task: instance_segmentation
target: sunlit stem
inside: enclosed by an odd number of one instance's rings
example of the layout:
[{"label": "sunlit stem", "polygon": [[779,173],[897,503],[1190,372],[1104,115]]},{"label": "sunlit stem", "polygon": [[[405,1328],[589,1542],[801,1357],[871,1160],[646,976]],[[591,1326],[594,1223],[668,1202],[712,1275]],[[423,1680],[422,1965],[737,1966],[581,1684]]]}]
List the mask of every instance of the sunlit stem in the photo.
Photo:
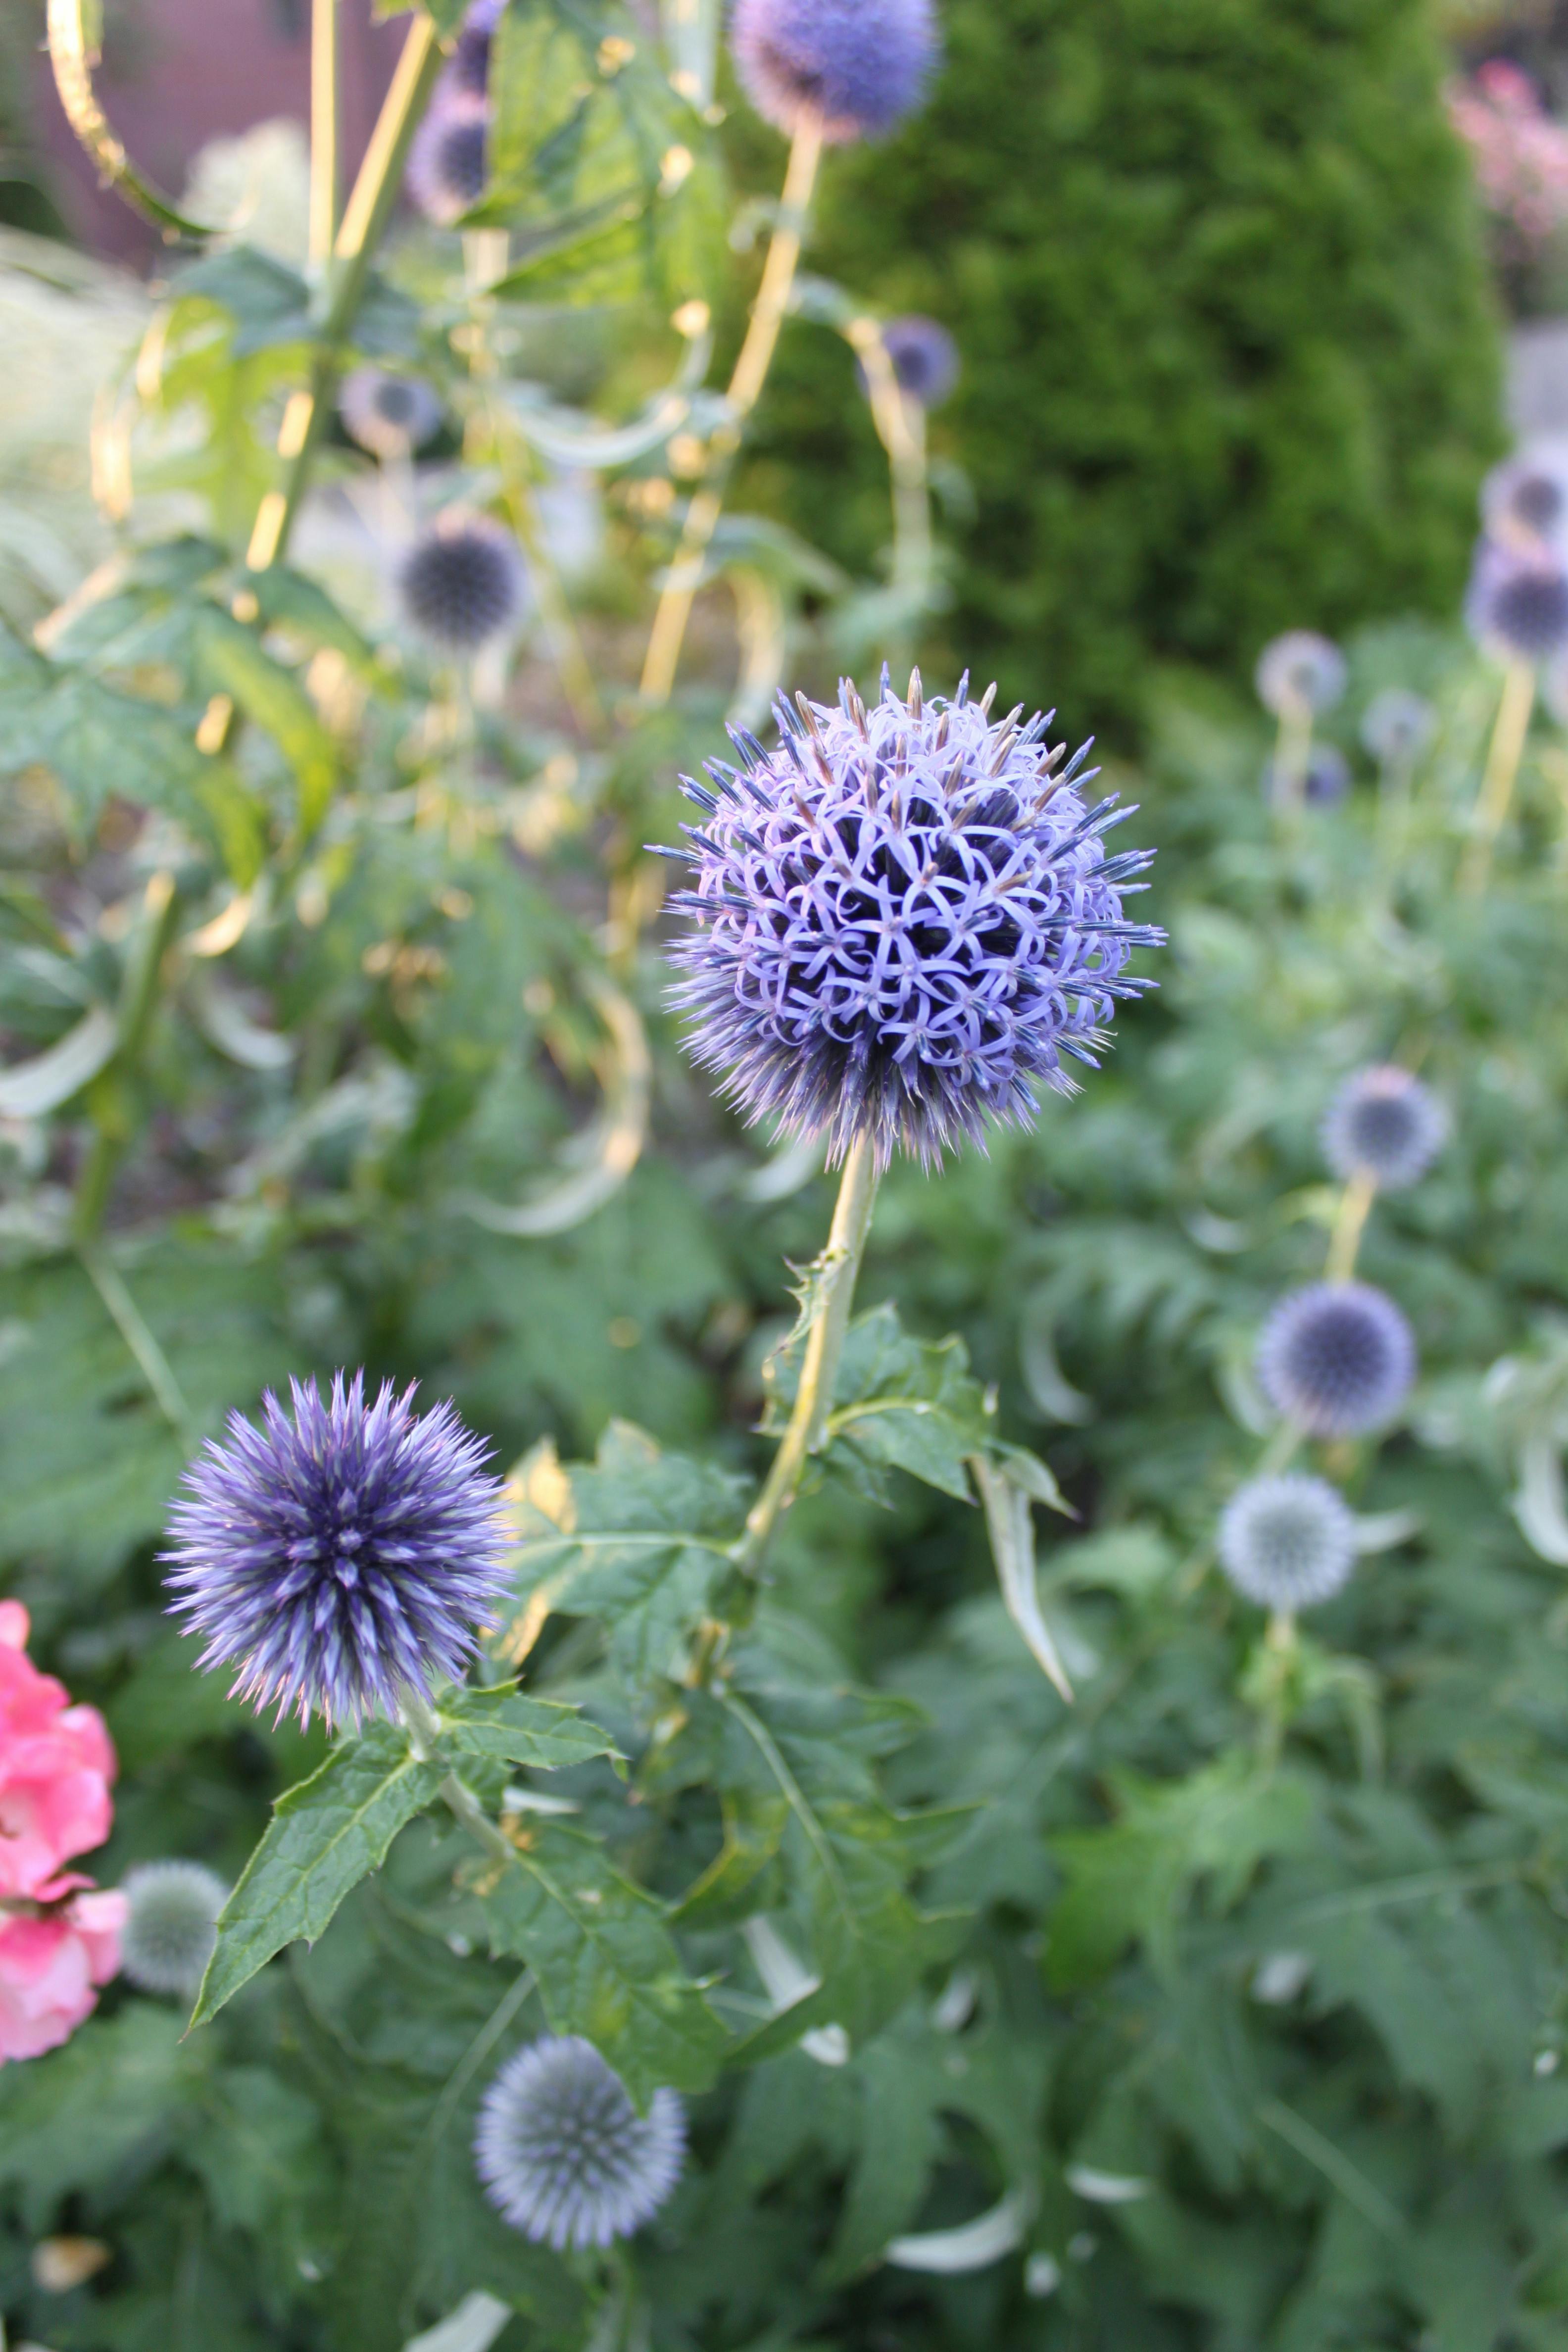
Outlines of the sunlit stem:
[{"label": "sunlit stem", "polygon": [[339,49],[337,0],[312,0],[311,32],[310,169],[309,215],[309,257],[313,276],[325,270],[331,259],[336,236],[340,171]]},{"label": "sunlit stem", "polygon": [[658,709],[667,702],[673,688],[694,598],[702,577],[707,553],[721,513],[727,479],[748,418],[764,386],[794,286],[822,149],[822,119],[814,110],[802,120],[792,144],[782,198],[749,328],[728,389],[726,420],[710,438],[703,475],[689,503],[677,555],[660,597],[639,686],[643,701]]},{"label": "sunlit stem", "polygon": [[846,332],[864,372],[874,425],[889,461],[894,523],[892,583],[908,599],[911,619],[930,592],[932,555],[925,411],[919,401],[903,393],[879,324],[868,316],[853,320]]},{"label": "sunlit stem", "polygon": [[393,211],[409,145],[436,84],[442,59],[433,19],[422,11],[415,18],[335,238],[328,296],[307,388],[294,394],[287,405],[279,438],[279,453],[288,467],[282,485],[266,495],[258,509],[246,559],[250,571],[264,571],[283,558],[305,493],[340,370],[342,347],[366,290],[373,257]]},{"label": "sunlit stem", "polygon": [[751,1575],[759,1570],[780,1519],[795,1499],[808,1458],[822,1444],[864,1251],[869,1232],[879,1180],[872,1138],[863,1130],[848,1152],[826,1247],[815,1270],[819,1285],[816,1314],[807,1336],[798,1391],[786,1431],[757,1502],[749,1516],[736,1560]]},{"label": "sunlit stem", "polygon": [[[141,1059],[154,1011],[161,967],[173,938],[178,909],[174,877],[162,868],[149,878],[144,898],[142,922],[126,965],[119,1013],[119,1044],[106,1076],[110,1080],[131,1076]],[[115,1173],[129,1140],[127,1107],[113,1103],[108,1114],[100,1120],[77,1187],[71,1223],[78,1247],[92,1243],[103,1223]]]},{"label": "sunlit stem", "polygon": [[1472,835],[1460,866],[1458,886],[1466,895],[1480,895],[1489,877],[1494,845],[1508,816],[1534,703],[1537,678],[1533,664],[1515,659],[1507,669],[1480,791],[1475,809]]},{"label": "sunlit stem", "polygon": [[1336,1212],[1325,1268],[1325,1280],[1341,1285],[1352,1279],[1364,1227],[1377,1192],[1377,1178],[1363,1170],[1351,1178],[1345,1184]]},{"label": "sunlit stem", "polygon": [[1313,709],[1304,697],[1289,694],[1283,701],[1279,714],[1272,782],[1274,801],[1281,807],[1294,809],[1302,803],[1309,768],[1313,730]]},{"label": "sunlit stem", "polygon": [[1297,1621],[1294,1612],[1287,1609],[1270,1612],[1265,1633],[1265,1648],[1270,1663],[1263,1727],[1262,1747],[1265,1762],[1270,1766],[1277,1762],[1282,1749],[1286,1727],[1289,1686],[1296,1665],[1299,1645]]}]

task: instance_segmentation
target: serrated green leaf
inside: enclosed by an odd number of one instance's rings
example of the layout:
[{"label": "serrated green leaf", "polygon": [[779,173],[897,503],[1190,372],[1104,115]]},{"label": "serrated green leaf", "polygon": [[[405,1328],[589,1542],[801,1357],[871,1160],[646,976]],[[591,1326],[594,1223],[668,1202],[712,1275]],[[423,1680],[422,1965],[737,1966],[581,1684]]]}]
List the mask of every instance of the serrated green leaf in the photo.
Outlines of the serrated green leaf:
[{"label": "serrated green leaf", "polygon": [[466,1689],[443,1698],[437,1711],[443,1733],[442,1751],[474,1756],[542,1770],[563,1769],[599,1758],[617,1758],[618,1751],[599,1727],[586,1720],[572,1706],[523,1696],[510,1685],[486,1689]]},{"label": "serrated green leaf", "polygon": [[292,675],[267,653],[253,631],[211,606],[201,616],[195,637],[195,656],[200,673],[210,690],[225,693],[275,741],[294,773],[299,786],[299,828],[302,839],[309,840],[323,818],[338,782],[337,748],[304,690]]},{"label": "serrated green leaf", "polygon": [[[853,1476],[858,1467],[870,1472],[873,1484],[885,1470],[898,1467],[958,1498],[972,1500],[966,1459],[992,1444],[994,1421],[984,1392],[969,1372],[966,1349],[956,1337],[935,1344],[915,1340],[901,1330],[896,1308],[886,1304],[856,1319],[847,1336],[835,1385],[826,1462]],[[770,1361],[768,1427],[778,1428],[798,1384],[801,1345],[798,1336]]]}]

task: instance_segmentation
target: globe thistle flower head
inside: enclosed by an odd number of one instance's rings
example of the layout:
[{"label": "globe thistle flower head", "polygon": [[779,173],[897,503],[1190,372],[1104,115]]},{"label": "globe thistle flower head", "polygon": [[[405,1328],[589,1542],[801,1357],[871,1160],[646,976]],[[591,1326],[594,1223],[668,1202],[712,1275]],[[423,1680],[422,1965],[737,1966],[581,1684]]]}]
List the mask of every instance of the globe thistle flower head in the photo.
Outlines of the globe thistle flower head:
[{"label": "globe thistle flower head", "polygon": [[1315,741],[1309,746],[1304,768],[1298,771],[1274,758],[1266,764],[1263,782],[1266,796],[1273,804],[1284,806],[1299,800],[1301,804],[1321,808],[1333,806],[1343,801],[1350,791],[1351,772],[1347,761],[1335,746]]},{"label": "globe thistle flower head", "polygon": [[1491,470],[1483,485],[1479,506],[1488,537],[1523,552],[1561,551],[1568,539],[1568,444],[1544,439],[1530,445]]},{"label": "globe thistle flower head", "polygon": [[1220,1564],[1232,1585],[1247,1598],[1274,1611],[1292,1612],[1330,1600],[1346,1583],[1356,1559],[1356,1534],[1353,1516],[1337,1490],[1315,1475],[1290,1474],[1256,1478],[1237,1490],[1221,1517],[1216,1540]]},{"label": "globe thistle flower head", "polygon": [[1345,688],[1347,670],[1343,655],[1329,639],[1312,631],[1298,630],[1286,633],[1269,642],[1259,657],[1254,676],[1257,691],[1263,707],[1277,717],[1289,711],[1324,712],[1338,702]]},{"label": "globe thistle flower head", "polygon": [[474,0],[458,34],[443,78],[443,88],[471,100],[483,100],[487,97],[492,38],[505,7],[505,0]]},{"label": "globe thistle flower head", "polygon": [[1405,768],[1413,765],[1430,740],[1436,727],[1436,713],[1427,698],[1403,688],[1388,688],[1381,691],[1369,702],[1361,722],[1361,740],[1367,751],[1385,768]]},{"label": "globe thistle flower head", "polygon": [[430,387],[420,380],[366,366],[352,372],[343,382],[338,401],[345,427],[361,447],[383,459],[406,457],[430,440],[441,423],[441,404]]},{"label": "globe thistle flower head", "polygon": [[572,2036],[542,2038],[515,2053],[494,2078],[480,2105],[474,2142],[475,2165],[488,2199],[510,2226],[560,2251],[606,2246],[633,2233],[667,2201],[682,2170],[686,2139],[684,2108],[677,2094],[664,2087],[655,2091],[647,2116],[639,2116],[619,2077],[587,2040]]},{"label": "globe thistle flower head", "polygon": [[1342,1181],[1369,1176],[1384,1190],[1403,1190],[1415,1183],[1426,1172],[1447,1139],[1447,1118],[1439,1099],[1415,1076],[1395,1066],[1372,1066],[1353,1074],[1337,1092],[1323,1120],[1321,1141],[1331,1171]]},{"label": "globe thistle flower head", "polygon": [[931,0],[735,0],[731,34],[735,67],[751,102],[765,119],[791,137],[812,113],[821,117],[825,141],[837,144],[888,133],[920,103],[936,59],[938,42]]},{"label": "globe thistle flower head", "polygon": [[405,1687],[428,1698],[435,1681],[459,1677],[505,1581],[506,1533],[500,1509],[500,1484],[483,1471],[488,1448],[463,1429],[448,1402],[422,1416],[387,1383],[367,1402],[362,1372],[335,1375],[325,1402],[314,1382],[290,1381],[292,1415],[268,1391],[259,1428],[232,1412],[223,1445],[211,1442],[189,1469],[170,1521],[174,1548],[166,1555],[174,1612],[207,1642],[200,1665],[233,1664],[236,1691],[257,1704],[357,1725],[376,1709],[394,1715]]},{"label": "globe thistle flower head", "polygon": [[447,511],[407,550],[398,572],[397,585],[404,614],[413,629],[438,647],[457,654],[469,654],[512,625],[522,611],[526,582],[521,557],[511,537],[492,519],[455,509]]},{"label": "globe thistle flower head", "polygon": [[1350,1437],[1386,1423],[1402,1405],[1415,1375],[1415,1346],[1406,1318],[1385,1294],[1367,1284],[1323,1282],[1285,1295],[1269,1315],[1259,1339],[1256,1367],[1262,1389],[1279,1412],[1314,1435],[1329,1438]]},{"label": "globe thistle flower head", "polygon": [[489,177],[489,108],[482,96],[474,97],[450,79],[444,79],[410,149],[405,181],[409,195],[427,219],[439,226],[449,226],[468,212],[483,195]]},{"label": "globe thistle flower head", "polygon": [[224,1881],[204,1865],[173,1859],[139,1866],[127,1874],[121,1889],[128,1901],[127,1919],[121,1936],[121,1969],[140,1990],[192,2000],[198,1990],[216,1944],[217,1921],[230,1892]]},{"label": "globe thistle flower head", "polygon": [[696,887],[676,896],[695,929],[673,953],[685,976],[673,999],[693,1016],[689,1049],[753,1120],[769,1116],[797,1134],[825,1137],[836,1160],[866,1134],[881,1167],[900,1145],[930,1166],[963,1138],[982,1141],[988,1119],[1027,1121],[1038,1109],[1037,1087],[1075,1092],[1067,1063],[1096,1065],[1116,1003],[1152,985],[1126,971],[1133,949],[1161,944],[1162,933],[1125,919],[1122,901],[1150,861],[1142,850],[1108,856],[1103,835],[1124,814],[1110,799],[1085,806],[1085,747],[1068,763],[1044,742],[1047,717],[991,719],[991,698],[924,697],[918,671],[901,700],[883,673],[881,698],[870,710],[847,681],[837,709],[780,699],[774,751],[731,729],[741,764],[706,763],[714,789],[682,780],[704,823],[684,828],[690,848],[662,852],[696,866]]},{"label": "globe thistle flower head", "polygon": [[1525,549],[1483,540],[1478,551],[1466,604],[1466,619],[1472,635],[1483,647],[1502,658],[1534,663],[1547,662],[1568,645],[1568,572],[1559,556],[1548,548]]},{"label": "globe thistle flower head", "polygon": [[958,349],[951,334],[934,320],[918,315],[909,315],[889,320],[883,330],[883,340],[895,377],[905,394],[928,411],[942,404],[955,389],[960,371]]}]

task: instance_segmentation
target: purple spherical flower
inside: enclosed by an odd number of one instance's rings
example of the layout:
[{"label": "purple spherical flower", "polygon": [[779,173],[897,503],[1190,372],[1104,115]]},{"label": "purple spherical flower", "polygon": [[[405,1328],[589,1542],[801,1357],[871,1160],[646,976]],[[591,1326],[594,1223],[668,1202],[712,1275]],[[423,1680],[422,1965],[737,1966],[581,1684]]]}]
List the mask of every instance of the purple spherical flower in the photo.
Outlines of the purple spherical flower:
[{"label": "purple spherical flower", "polygon": [[1331,1171],[1343,1181],[1366,1175],[1385,1190],[1407,1189],[1425,1174],[1447,1136],[1447,1118],[1436,1095],[1411,1073],[1394,1066],[1371,1066],[1352,1075],[1336,1094],[1324,1118],[1321,1139]]},{"label": "purple spherical flower", "polygon": [[655,2091],[647,2116],[639,2116],[619,2077],[586,2039],[544,2037],[521,2050],[500,2070],[481,2103],[474,2141],[475,2164],[489,2200],[513,2228],[560,2251],[604,2246],[635,2232],[669,2198],[683,2168],[686,2136],[684,2111],[679,2096],[665,2087]]},{"label": "purple spherical flower", "polygon": [[1528,550],[1483,540],[1478,551],[1466,604],[1466,619],[1474,636],[1484,646],[1505,658],[1529,662],[1546,662],[1568,645],[1568,572],[1558,555],[1546,546]]},{"label": "purple spherical flower", "polygon": [[791,136],[813,112],[822,117],[824,139],[835,144],[887,132],[919,104],[936,58],[939,44],[930,0],[736,0],[731,22],[731,44],[737,69],[751,101],[764,118]]},{"label": "purple spherical flower", "polygon": [[964,1136],[980,1140],[988,1118],[1025,1120],[1037,1111],[1037,1086],[1073,1092],[1063,1055],[1094,1067],[1115,1003],[1152,984],[1125,975],[1133,947],[1160,944],[1162,933],[1124,920],[1121,899],[1150,860],[1142,850],[1107,857],[1101,835],[1123,814],[1110,799],[1089,810],[1079,793],[1088,745],[1064,768],[1042,742],[1048,718],[990,719],[990,698],[924,697],[917,672],[901,701],[883,674],[880,699],[869,711],[846,681],[837,709],[780,698],[777,749],[731,729],[742,767],[707,762],[716,792],[683,780],[705,823],[687,835],[698,885],[678,898],[698,927],[674,954],[687,976],[675,999],[695,1016],[689,1049],[753,1119],[771,1116],[796,1133],[826,1136],[834,1159],[866,1133],[882,1166],[899,1144],[930,1165]]},{"label": "purple spherical flower", "polygon": [[959,352],[952,336],[938,321],[921,315],[910,315],[889,320],[883,331],[883,341],[896,378],[902,391],[926,410],[936,408],[948,399],[957,383],[960,369]]},{"label": "purple spherical flower", "polygon": [[1311,807],[1335,806],[1346,797],[1352,782],[1349,763],[1335,746],[1315,741],[1309,748],[1304,768],[1296,773],[1275,759],[1268,761],[1264,772],[1264,788],[1268,800],[1282,806],[1295,800]]},{"label": "purple spherical flower", "polygon": [[455,41],[442,80],[442,87],[472,99],[483,99],[487,96],[492,39],[507,0],[473,0]]},{"label": "purple spherical flower", "polygon": [[1317,713],[1334,706],[1344,690],[1347,668],[1343,655],[1329,639],[1310,630],[1294,630],[1275,638],[1264,648],[1255,670],[1255,684],[1261,703],[1277,717],[1290,709]]},{"label": "purple spherical flower", "polygon": [[362,447],[382,458],[406,457],[429,440],[438,428],[442,415],[441,404],[430,387],[421,381],[368,366],[354,370],[344,379],[338,400],[345,428]]},{"label": "purple spherical flower", "polygon": [[488,184],[489,114],[484,97],[474,97],[451,81],[443,83],[410,148],[405,182],[411,198],[430,221],[445,226],[456,222],[479,201]]},{"label": "purple spherical flower", "polygon": [[456,653],[469,653],[511,626],[522,609],[526,581],[521,557],[511,537],[489,517],[449,509],[408,551],[402,561],[397,583],[404,612],[410,625],[436,646]]},{"label": "purple spherical flower", "polygon": [[458,1678],[505,1583],[506,1535],[499,1482],[483,1471],[488,1448],[461,1426],[449,1402],[421,1417],[386,1383],[367,1405],[362,1372],[334,1376],[328,1402],[314,1384],[291,1381],[292,1419],[268,1391],[260,1428],[232,1412],[225,1445],[211,1442],[184,1475],[185,1491],[170,1514],[172,1610],[207,1642],[201,1665],[235,1664],[237,1690],[256,1703],[356,1724],[378,1707],[393,1715],[406,1686],[428,1697],[435,1680]]},{"label": "purple spherical flower", "polygon": [[1411,766],[1430,740],[1436,721],[1432,704],[1421,695],[1402,688],[1389,688],[1379,692],[1368,705],[1361,723],[1361,740],[1367,751],[1385,768],[1400,769]]},{"label": "purple spherical flower", "polygon": [[1314,1434],[1332,1438],[1356,1435],[1389,1421],[1402,1404],[1415,1375],[1415,1347],[1410,1327],[1400,1308],[1380,1290],[1360,1282],[1322,1282],[1287,1294],[1271,1312],[1258,1340],[1256,1370],[1265,1392],[1279,1412]]},{"label": "purple spherical flower", "polygon": [[1483,484],[1480,505],[1487,533],[1493,540],[1527,552],[1562,549],[1568,535],[1568,446],[1560,440],[1545,439],[1531,443],[1491,470]]},{"label": "purple spherical flower", "polygon": [[1336,1489],[1314,1475],[1289,1474],[1253,1479],[1237,1491],[1221,1517],[1217,1537],[1219,1561],[1230,1582],[1246,1597],[1274,1611],[1294,1611],[1327,1601],[1345,1584],[1353,1568],[1357,1549],[1354,1517]]}]

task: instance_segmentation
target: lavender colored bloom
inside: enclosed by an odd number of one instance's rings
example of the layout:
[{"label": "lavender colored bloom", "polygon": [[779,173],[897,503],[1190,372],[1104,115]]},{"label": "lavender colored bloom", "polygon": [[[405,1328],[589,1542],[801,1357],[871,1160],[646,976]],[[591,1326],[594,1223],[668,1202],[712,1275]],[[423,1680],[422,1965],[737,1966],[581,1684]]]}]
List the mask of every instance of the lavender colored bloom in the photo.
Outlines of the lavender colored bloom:
[{"label": "lavender colored bloom", "polygon": [[229,1886],[209,1868],[187,1861],[169,1860],[139,1866],[129,1872],[121,1888],[127,1899],[127,1918],[121,1937],[121,1969],[130,1981],[143,1990],[191,2000],[198,1990],[216,1945],[217,1920],[228,1897]]},{"label": "lavender colored bloom", "polygon": [[264,1395],[262,1428],[232,1412],[224,1446],[212,1442],[189,1469],[171,1517],[171,1609],[208,1643],[199,1664],[236,1665],[236,1690],[258,1704],[357,1724],[378,1707],[392,1716],[405,1686],[428,1697],[435,1680],[458,1678],[505,1583],[506,1537],[497,1481],[482,1469],[489,1449],[461,1426],[449,1402],[420,1418],[388,1382],[367,1405],[362,1372],[336,1374],[326,1403],[314,1384],[291,1381],[292,1421],[271,1391]]},{"label": "lavender colored bloom", "polygon": [[883,331],[883,339],[895,376],[903,391],[927,411],[947,401],[957,383],[960,369],[958,349],[951,334],[935,320],[917,314],[889,320]]},{"label": "lavender colored bloom", "polygon": [[1568,645],[1568,573],[1559,557],[1547,548],[1523,549],[1483,540],[1478,551],[1466,604],[1466,621],[1479,643],[1504,658],[1535,663],[1547,661]]},{"label": "lavender colored bloom", "polygon": [[381,458],[405,457],[429,440],[441,424],[441,404],[430,387],[421,381],[366,366],[352,372],[343,382],[338,403],[347,432],[366,450]]},{"label": "lavender colored bloom", "polygon": [[468,98],[483,100],[487,96],[492,39],[507,0],[474,0],[459,30],[443,78],[443,86]]},{"label": "lavender colored bloom", "polygon": [[1314,742],[1309,749],[1304,771],[1293,779],[1277,760],[1268,761],[1264,772],[1264,789],[1268,800],[1278,804],[1287,804],[1293,797],[1311,807],[1335,806],[1346,797],[1351,784],[1351,770],[1343,755],[1332,745]]},{"label": "lavender colored bloom", "polygon": [[1491,470],[1482,487],[1480,505],[1488,537],[1525,552],[1561,551],[1568,534],[1568,446],[1558,440],[1542,440],[1531,443]]},{"label": "lavender colored bloom", "polygon": [[664,2087],[655,2091],[646,2117],[638,2115],[621,2080],[587,2040],[544,2037],[519,2051],[499,2072],[481,2103],[474,2141],[475,2166],[489,2200],[510,2226],[559,2250],[602,2247],[636,2231],[668,2200],[682,2170],[686,2140],[684,2108],[677,2094]]},{"label": "lavender colored bloom", "polygon": [[1407,1189],[1423,1176],[1447,1139],[1447,1119],[1441,1103],[1417,1077],[1396,1066],[1372,1066],[1352,1075],[1335,1095],[1324,1119],[1321,1140],[1331,1170],[1343,1181],[1368,1175],[1385,1190]]},{"label": "lavender colored bloom", "polygon": [[1095,1066],[1116,1002],[1152,984],[1125,975],[1131,951],[1163,935],[1123,919],[1122,898],[1151,860],[1144,851],[1107,857],[1101,835],[1124,814],[1110,798],[1089,811],[1079,794],[1087,745],[1066,765],[1042,743],[1048,718],[990,719],[990,698],[924,697],[917,671],[902,701],[883,675],[880,700],[869,711],[847,680],[837,709],[780,698],[777,749],[731,729],[742,767],[707,762],[716,792],[683,779],[706,828],[682,827],[698,877],[678,898],[698,928],[674,952],[687,976],[674,1000],[696,1016],[689,1048],[702,1066],[727,1073],[724,1090],[753,1120],[770,1115],[796,1134],[826,1136],[834,1159],[866,1133],[882,1167],[899,1144],[930,1165],[963,1137],[981,1141],[988,1118],[1025,1121],[1037,1111],[1037,1085],[1074,1092],[1062,1055]]},{"label": "lavender colored bloom", "polygon": [[1237,1491],[1221,1517],[1216,1541],[1220,1563],[1230,1582],[1246,1597],[1274,1611],[1294,1611],[1325,1601],[1342,1589],[1352,1570],[1356,1553],[1355,1518],[1336,1489],[1317,1476],[1301,1473],[1253,1479]]},{"label": "lavender colored bloom", "polygon": [[1432,705],[1423,697],[1405,688],[1391,688],[1379,692],[1368,705],[1361,723],[1361,740],[1367,751],[1385,768],[1405,768],[1413,764],[1432,737],[1436,720]]},{"label": "lavender colored bloom", "polygon": [[457,653],[469,653],[510,627],[521,612],[526,583],[521,554],[509,534],[490,518],[451,509],[412,546],[402,562],[397,583],[404,611],[412,626],[437,646]]},{"label": "lavender colored bloom", "polygon": [[1313,631],[1299,630],[1286,633],[1268,643],[1259,657],[1255,673],[1256,688],[1263,707],[1278,717],[1289,709],[1317,714],[1331,708],[1342,698],[1348,674],[1343,656],[1331,641]]},{"label": "lavender colored bloom", "polygon": [[479,201],[488,184],[489,110],[484,100],[468,94],[455,84],[444,81],[410,148],[405,184],[411,197],[429,220],[443,226],[453,225]]},{"label": "lavender colored bloom", "polygon": [[1259,1338],[1256,1365],[1260,1383],[1276,1410],[1315,1435],[1334,1438],[1359,1434],[1389,1421],[1402,1403],[1415,1378],[1416,1347],[1403,1312],[1384,1293],[1366,1284],[1323,1282],[1285,1295],[1271,1313]]},{"label": "lavender colored bloom", "polygon": [[889,132],[921,102],[939,49],[931,0],[736,0],[731,21],[731,47],[742,83],[757,111],[788,135],[794,135],[810,113],[821,114],[825,140],[835,144]]}]

